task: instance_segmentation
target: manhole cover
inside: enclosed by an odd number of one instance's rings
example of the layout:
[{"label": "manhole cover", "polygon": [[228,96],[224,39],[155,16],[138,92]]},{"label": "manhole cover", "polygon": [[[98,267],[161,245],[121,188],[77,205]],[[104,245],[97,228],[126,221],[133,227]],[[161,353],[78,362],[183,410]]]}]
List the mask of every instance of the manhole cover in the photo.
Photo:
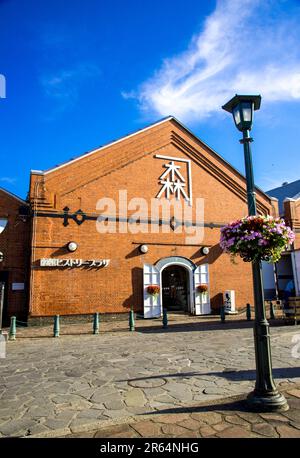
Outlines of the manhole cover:
[{"label": "manhole cover", "polygon": [[82,372],[75,370],[69,370],[71,371],[66,371],[65,374],[67,377],[80,377],[84,375],[84,372]]},{"label": "manhole cover", "polygon": [[165,380],[162,378],[152,378],[154,379],[136,380],[128,381],[128,384],[133,387],[142,388],[156,388],[162,386],[166,384],[166,380]]}]

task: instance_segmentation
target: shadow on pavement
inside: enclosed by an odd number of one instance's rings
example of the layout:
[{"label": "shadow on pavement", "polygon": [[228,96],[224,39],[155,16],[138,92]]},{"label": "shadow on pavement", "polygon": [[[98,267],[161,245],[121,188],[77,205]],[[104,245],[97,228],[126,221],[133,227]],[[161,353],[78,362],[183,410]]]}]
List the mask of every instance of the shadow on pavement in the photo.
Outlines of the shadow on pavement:
[{"label": "shadow on pavement", "polygon": [[[223,323],[220,321],[211,322],[209,321],[203,321],[196,323],[169,323],[167,328],[163,330],[162,325],[152,326],[145,327],[141,326],[136,327],[136,332],[148,334],[151,333],[162,333],[175,332],[210,331],[214,330],[217,331],[221,331],[233,329],[240,329],[253,328],[254,321],[248,321],[244,319],[236,320],[226,321]],[[269,320],[270,327],[280,326],[284,325],[282,320]]]},{"label": "shadow on pavement", "polygon": [[[221,372],[212,372],[200,375],[205,375],[221,377],[225,378],[230,381],[251,380],[256,380],[256,374],[255,370],[240,370],[242,371],[234,370],[225,370]],[[300,377],[300,367],[290,367],[286,368],[273,368],[272,372],[275,379],[278,378],[293,378]]]},{"label": "shadow on pavement", "polygon": [[[224,371],[218,372],[192,372],[176,373],[162,374],[150,376],[141,377],[132,379],[120,380],[118,381],[126,381],[130,382],[137,381],[144,381],[153,379],[157,380],[159,379],[176,378],[201,377],[222,377],[228,380],[233,381],[242,381],[247,380],[251,381],[256,379],[256,370],[245,370],[225,369]],[[300,367],[290,367],[286,368],[276,368],[272,370],[274,378],[295,378],[300,377]]]},{"label": "shadow on pavement", "polygon": [[163,409],[156,411],[147,413],[146,415],[151,415],[151,416],[155,415],[174,414],[188,413],[190,414],[195,413],[206,412],[210,412],[217,411],[215,412],[230,411],[249,412],[249,408],[247,407],[246,398],[245,394],[245,399],[241,399],[241,395],[238,400],[233,400],[226,402],[221,402],[213,404],[198,406],[184,407],[178,407]]}]

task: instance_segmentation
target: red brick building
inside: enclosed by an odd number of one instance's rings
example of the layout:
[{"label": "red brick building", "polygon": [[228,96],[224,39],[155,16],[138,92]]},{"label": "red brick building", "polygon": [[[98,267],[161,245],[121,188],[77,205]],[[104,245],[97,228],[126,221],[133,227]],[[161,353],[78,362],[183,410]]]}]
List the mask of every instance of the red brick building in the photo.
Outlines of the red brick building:
[{"label": "red brick building", "polygon": [[[25,290],[14,291],[8,286],[9,315],[23,311],[32,321],[55,315],[83,315],[98,312],[105,314],[127,313],[130,306],[147,317],[160,315],[163,305],[170,310],[180,310],[198,315],[218,311],[223,301],[225,291],[234,291],[236,308],[244,307],[247,302],[253,303],[251,265],[240,260],[233,264],[228,255],[222,253],[219,246],[220,226],[247,214],[245,178],[227,162],[173,117],[169,117],[148,127],[47,171],[32,171],[28,201],[30,208],[31,243],[28,242],[28,218],[19,219],[19,206],[28,204],[6,194],[2,201],[0,218],[8,214],[9,225],[0,236],[0,251],[5,251],[8,238],[10,254],[4,264],[0,264],[0,272],[8,272],[8,283],[24,283]],[[258,211],[263,214],[277,215],[278,202],[257,189]],[[31,257],[28,283],[26,269],[29,251]],[[204,294],[199,294],[198,287],[204,284],[208,288]],[[149,286],[157,286],[157,295],[150,294]],[[187,213],[177,213],[181,205]],[[26,304],[26,292],[28,296],[29,310]]]},{"label": "red brick building", "polygon": [[292,265],[293,280],[295,288],[295,295],[300,297],[300,194],[298,198],[292,199],[287,198],[284,202],[284,213],[286,221],[291,227],[295,234],[295,241],[291,250],[290,254]]},{"label": "red brick building", "polygon": [[267,194],[278,199],[278,204],[280,216],[285,218],[286,223],[291,227],[295,234],[295,241],[292,247],[283,254],[279,262],[275,266],[263,263],[265,294],[266,298],[272,299],[276,296],[284,299],[286,287],[290,287],[292,295],[300,296],[300,179],[290,183],[285,182],[281,186],[268,191]]},{"label": "red brick building", "polygon": [[[175,310],[181,309],[194,314],[205,314],[218,309],[223,302],[223,295],[226,290],[234,290],[236,307],[244,307],[247,302],[253,302],[251,272],[251,265],[242,261],[232,264],[228,255],[222,254],[219,244],[220,226],[247,214],[245,179],[242,175],[172,116],[137,132],[45,172],[32,171],[29,198],[32,211],[32,240],[29,313],[32,318],[42,316],[88,314],[95,312],[111,314],[127,312],[130,306],[148,316],[159,315],[163,305]],[[140,209],[138,224],[131,225],[138,209],[133,198],[143,198],[151,206],[153,199],[162,204],[174,196],[178,202],[186,201],[191,212],[191,230],[200,225],[204,218],[203,236],[200,241],[187,240],[187,234],[181,230],[183,220],[171,209],[168,218],[164,218],[161,211],[151,224],[149,212]],[[257,188],[258,211],[264,214],[277,214],[277,203]],[[115,202],[116,222],[110,233],[98,233],[96,222],[113,226],[113,206],[97,202],[105,198]],[[203,199],[204,207],[203,218],[198,218],[196,200]],[[148,285],[158,285],[159,295],[149,295]],[[198,284],[207,284],[208,292],[202,295],[197,292]],[[75,252],[68,249],[69,242],[75,242]],[[124,198],[130,203],[124,215]],[[107,219],[105,223],[98,218],[104,213]]]},{"label": "red brick building", "polygon": [[29,276],[30,244],[30,230],[29,207],[28,203],[8,192],[0,188],[0,283],[4,283],[3,322],[6,325],[10,316],[15,315],[19,320],[26,321],[28,313],[28,298]]}]

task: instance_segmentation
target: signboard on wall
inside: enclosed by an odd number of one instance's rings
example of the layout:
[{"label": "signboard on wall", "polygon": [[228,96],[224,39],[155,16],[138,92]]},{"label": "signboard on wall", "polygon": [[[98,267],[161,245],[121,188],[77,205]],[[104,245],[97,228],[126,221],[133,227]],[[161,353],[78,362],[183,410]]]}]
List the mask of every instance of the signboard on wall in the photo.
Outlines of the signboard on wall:
[{"label": "signboard on wall", "polygon": [[225,313],[234,314],[235,312],[235,291],[233,290],[228,290],[224,292],[224,301]]},{"label": "signboard on wall", "polygon": [[108,266],[110,261],[109,259],[93,260],[71,259],[49,258],[44,258],[40,259],[40,266],[43,267],[49,267],[53,268],[58,267],[70,267],[68,268],[84,267],[95,268],[106,267]]}]

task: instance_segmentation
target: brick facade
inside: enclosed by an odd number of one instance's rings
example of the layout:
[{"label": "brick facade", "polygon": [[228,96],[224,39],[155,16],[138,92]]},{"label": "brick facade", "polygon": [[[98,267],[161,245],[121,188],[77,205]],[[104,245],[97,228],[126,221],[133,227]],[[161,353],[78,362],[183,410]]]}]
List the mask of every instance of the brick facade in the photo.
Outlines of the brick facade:
[{"label": "brick facade", "polygon": [[[0,264],[0,281],[5,283],[4,317],[3,318],[4,324],[7,324],[10,316],[16,316],[20,320],[26,320],[28,311],[29,258],[30,250],[30,224],[28,212],[29,208],[28,204],[15,196],[0,188],[0,219],[8,219],[6,227],[0,235],[0,252],[3,253],[3,260]],[[14,289],[17,288],[22,288],[22,283],[24,283],[24,289]]]},{"label": "brick facade", "polygon": [[284,202],[284,212],[286,223],[291,227],[295,234],[295,241],[292,248],[291,253],[292,266],[293,274],[293,279],[295,287],[295,295],[300,296],[300,199],[291,199],[287,198]]},{"label": "brick facade", "polygon": [[300,200],[288,199],[287,198],[284,202],[284,213],[286,222],[292,229],[295,233],[295,238],[294,247],[295,251],[300,249]]},{"label": "brick facade", "polygon": [[[229,289],[235,290],[237,307],[244,307],[247,302],[253,303],[251,265],[239,260],[233,265],[227,255],[222,254],[219,245],[220,225],[241,217],[247,214],[245,179],[231,166],[172,117],[148,128],[47,172],[32,172],[29,197],[33,214],[32,225],[32,244],[30,306],[30,317],[59,315],[86,314],[96,312],[112,314],[126,312],[131,305],[137,310],[143,311],[143,264],[154,264],[162,258],[177,256],[189,259],[197,266],[205,263],[209,264],[210,293],[212,310],[219,310],[223,292]],[[154,156],[162,155],[191,161],[192,187],[194,202],[197,197],[204,199],[204,237],[202,243],[186,244],[185,234],[172,231],[163,234],[161,226],[158,233],[122,233],[100,234],[96,229],[96,219],[100,212],[97,208],[97,201],[103,197],[111,198],[118,202],[120,190],[127,190],[128,198],[143,197],[148,202],[159,193],[160,186],[158,180],[164,170],[164,162]],[[83,267],[73,268],[61,268],[43,267],[39,266],[41,258],[84,259],[111,259],[108,267],[96,269]],[[276,202],[257,189],[258,211],[265,214],[277,214]],[[69,241],[75,241],[78,245],[76,252],[71,253],[65,248]],[[138,248],[140,244],[147,244],[150,250],[145,254],[141,254]],[[80,209],[85,215],[67,219],[66,214],[72,215]],[[206,256],[201,253],[201,244],[210,247],[210,252]],[[195,208],[193,204],[193,222],[196,217]]]}]

